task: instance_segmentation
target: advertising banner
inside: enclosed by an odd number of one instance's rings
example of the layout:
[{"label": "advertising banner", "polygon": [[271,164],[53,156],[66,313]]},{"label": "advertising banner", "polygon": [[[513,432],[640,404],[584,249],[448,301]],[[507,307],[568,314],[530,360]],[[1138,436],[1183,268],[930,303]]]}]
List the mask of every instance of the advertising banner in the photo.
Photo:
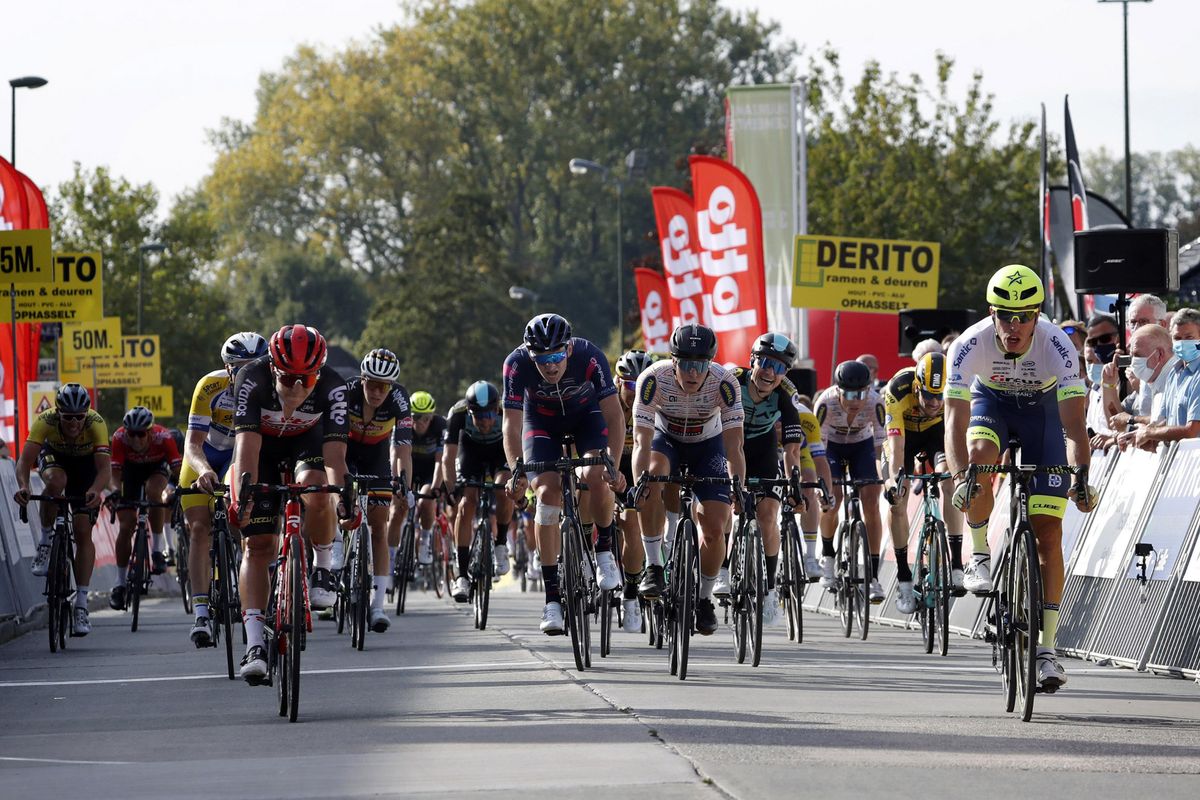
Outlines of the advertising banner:
[{"label": "advertising banner", "polygon": [[127,390],[127,407],[142,406],[150,410],[158,420],[174,416],[173,397],[173,388],[165,386],[152,386],[150,387],[131,388]]},{"label": "advertising banner", "polygon": [[797,307],[843,311],[894,314],[905,308],[936,308],[940,265],[940,244],[935,242],[892,240],[829,236],[797,236],[795,240],[792,304]]},{"label": "advertising banner", "polygon": [[52,272],[50,234],[49,229],[33,230],[0,230],[0,284],[20,284],[45,283],[50,281]]},{"label": "advertising banner", "polygon": [[62,383],[75,382],[98,389],[157,386],[162,385],[159,335],[125,336],[121,337],[122,347],[120,356],[108,356],[91,359],[61,359],[59,379]]},{"label": "advertising banner", "polygon": [[1126,566],[1123,560],[1135,531],[1135,525],[1147,496],[1145,477],[1156,475],[1161,456],[1132,448],[1121,455],[1107,484],[1099,505],[1092,513],[1093,518],[1087,535],[1079,546],[1079,553],[1070,574],[1112,579],[1123,573]]},{"label": "advertising banner", "polygon": [[694,233],[694,205],[691,197],[681,190],[669,187],[652,187],[652,197],[668,292],[667,299],[671,330],[683,324],[707,324],[703,316],[703,287],[696,237]]},{"label": "advertising banner", "polygon": [[663,273],[642,266],[634,269],[641,317],[642,331],[646,352],[667,352],[672,329],[670,324],[667,283]]},{"label": "advertising banner", "polygon": [[705,310],[718,341],[717,361],[747,363],[754,338],[767,331],[761,211],[754,188],[744,174],[727,161],[707,156],[690,156],[690,161],[695,207],[696,231],[705,291]]},{"label": "advertising banner", "polygon": [[5,159],[0,156],[0,232],[16,229],[23,229],[28,227],[28,210],[26,193],[18,171]]},{"label": "advertising banner", "polygon": [[[101,319],[103,315],[102,290],[102,258],[99,252],[81,253],[54,253],[52,257],[52,278],[46,283],[20,285],[16,291],[16,313],[19,322],[72,322]],[[0,286],[0,322],[11,321],[12,311],[9,299],[9,286],[4,284]]]},{"label": "advertising banner", "polygon": [[121,321],[119,317],[107,317],[98,320],[63,324],[61,344],[61,357],[68,363],[73,363],[77,359],[107,356],[117,356],[121,354],[122,347],[121,332]]},{"label": "advertising banner", "polygon": [[[1183,440],[1169,468],[1162,476],[1161,489],[1139,542],[1150,544],[1157,555],[1149,558],[1146,564],[1154,570],[1148,574],[1150,578],[1164,580],[1170,578],[1187,537],[1200,493],[1200,446],[1200,440]],[[1131,558],[1125,576],[1134,579],[1139,573],[1136,558]],[[1149,486],[1144,482],[1142,490],[1149,492]]]}]

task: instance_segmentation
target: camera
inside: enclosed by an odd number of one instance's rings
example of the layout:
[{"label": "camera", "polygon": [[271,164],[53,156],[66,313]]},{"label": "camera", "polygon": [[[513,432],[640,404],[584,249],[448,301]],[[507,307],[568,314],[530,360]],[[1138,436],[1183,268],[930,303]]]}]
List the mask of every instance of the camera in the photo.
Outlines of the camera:
[{"label": "camera", "polygon": [[1130,355],[1116,355],[1116,367],[1119,369],[1125,369],[1131,366],[1132,358]]}]

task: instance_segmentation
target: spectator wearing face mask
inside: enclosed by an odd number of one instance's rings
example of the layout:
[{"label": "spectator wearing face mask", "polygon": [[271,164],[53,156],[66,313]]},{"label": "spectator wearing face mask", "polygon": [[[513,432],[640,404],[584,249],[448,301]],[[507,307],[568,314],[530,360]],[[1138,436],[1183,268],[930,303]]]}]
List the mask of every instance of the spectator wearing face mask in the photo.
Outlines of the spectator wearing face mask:
[{"label": "spectator wearing face mask", "polygon": [[1088,320],[1084,351],[1089,385],[1087,424],[1093,438],[1092,447],[1101,449],[1111,445],[1113,441],[1104,441],[1104,437],[1111,437],[1115,432],[1108,427],[1108,418],[1120,410],[1119,405],[1114,404],[1111,408],[1106,407],[1102,387],[1104,366],[1113,360],[1118,347],[1118,329],[1116,319],[1109,314],[1097,313]]},{"label": "spectator wearing face mask", "polygon": [[1166,385],[1163,393],[1162,418],[1149,426],[1139,428],[1134,437],[1134,446],[1151,451],[1157,448],[1158,443],[1175,441],[1200,436],[1200,311],[1186,307],[1174,313],[1171,324],[1172,349],[1177,361],[1169,369]]},{"label": "spectator wearing face mask", "polygon": [[[1129,430],[1130,424],[1145,425],[1162,416],[1163,398],[1168,379],[1178,359],[1174,356],[1171,336],[1165,328],[1156,324],[1144,324],[1134,331],[1130,344],[1131,358],[1130,371],[1139,383],[1139,389],[1120,402],[1123,410],[1110,418],[1109,427],[1122,432],[1117,443],[1124,449],[1134,441],[1136,430]],[[1117,390],[1111,387],[1118,381],[1115,360],[1103,370],[1102,383],[1106,403],[1117,402]]]}]

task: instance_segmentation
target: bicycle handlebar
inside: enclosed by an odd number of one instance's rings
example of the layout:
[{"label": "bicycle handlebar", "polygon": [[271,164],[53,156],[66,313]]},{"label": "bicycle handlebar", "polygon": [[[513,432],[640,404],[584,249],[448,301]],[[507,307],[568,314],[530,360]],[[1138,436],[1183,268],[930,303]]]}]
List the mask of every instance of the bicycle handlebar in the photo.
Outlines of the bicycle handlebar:
[{"label": "bicycle handlebar", "polygon": [[[72,505],[81,506],[86,503],[86,497],[82,496],[65,496],[33,495],[28,496],[28,501],[49,501],[59,505]],[[28,504],[19,506],[19,514],[20,518],[23,523],[28,523]]]},{"label": "bicycle handlebar", "polygon": [[[937,472],[929,473],[907,474],[903,469],[897,473],[896,480],[898,486],[902,485],[905,481],[915,481],[922,484],[938,484],[953,477],[951,474]],[[894,504],[898,496],[898,492],[896,488],[885,491],[885,498],[889,504]]]}]

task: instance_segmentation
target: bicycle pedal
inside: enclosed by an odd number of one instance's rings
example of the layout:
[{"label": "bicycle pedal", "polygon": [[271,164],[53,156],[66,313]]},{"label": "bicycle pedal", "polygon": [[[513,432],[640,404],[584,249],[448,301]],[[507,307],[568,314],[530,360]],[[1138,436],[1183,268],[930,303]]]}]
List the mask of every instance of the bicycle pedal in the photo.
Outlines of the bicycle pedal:
[{"label": "bicycle pedal", "polygon": [[968,591],[964,588],[958,587],[953,587],[951,590],[951,595],[954,597],[962,597],[966,595]]}]

